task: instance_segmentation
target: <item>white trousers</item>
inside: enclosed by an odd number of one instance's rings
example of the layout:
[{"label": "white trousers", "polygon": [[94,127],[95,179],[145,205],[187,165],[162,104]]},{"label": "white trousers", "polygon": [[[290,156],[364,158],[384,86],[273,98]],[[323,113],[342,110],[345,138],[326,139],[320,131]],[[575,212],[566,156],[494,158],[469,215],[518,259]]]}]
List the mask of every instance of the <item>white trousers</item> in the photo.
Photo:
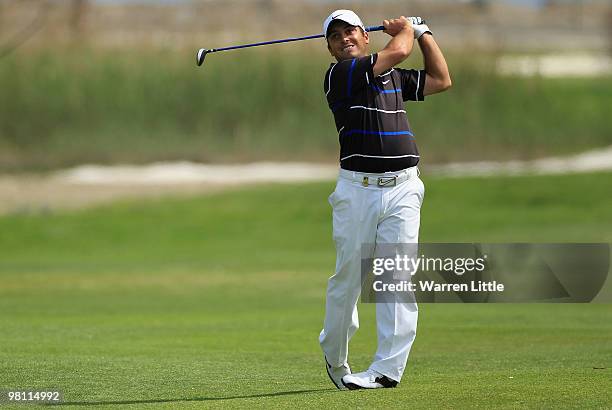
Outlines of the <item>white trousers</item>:
[{"label": "white trousers", "polygon": [[[420,211],[424,196],[424,187],[415,167],[404,171],[410,173],[407,180],[393,187],[378,187],[375,182],[377,177],[393,175],[398,173],[372,174],[352,173],[353,179],[344,178],[346,171],[342,171],[334,191],[328,199],[333,209],[333,236],[337,253],[335,274],[329,278],[326,297],[326,309],[324,327],[319,336],[320,345],[330,365],[337,366],[347,364],[349,341],[359,326],[357,304],[361,290],[361,272],[362,244],[417,243],[420,223]],[[370,368],[396,381],[401,381],[411,347],[416,335],[418,312],[416,303],[398,303],[376,303],[377,349]],[[366,174],[372,182],[368,187],[359,182]]]}]

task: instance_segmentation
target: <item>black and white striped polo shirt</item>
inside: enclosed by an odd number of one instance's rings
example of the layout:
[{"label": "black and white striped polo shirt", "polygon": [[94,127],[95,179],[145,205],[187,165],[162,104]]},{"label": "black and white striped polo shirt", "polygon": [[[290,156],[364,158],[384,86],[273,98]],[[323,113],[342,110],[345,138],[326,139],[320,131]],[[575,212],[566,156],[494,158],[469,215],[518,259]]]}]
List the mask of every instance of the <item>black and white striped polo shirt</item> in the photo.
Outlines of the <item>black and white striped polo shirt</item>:
[{"label": "black and white striped polo shirt", "polygon": [[425,71],[394,68],[376,77],[372,73],[377,57],[377,53],[365,57],[345,60],[331,65],[325,76],[324,89],[329,106],[334,115],[340,143],[340,164],[343,169],[361,172],[378,173],[400,170],[417,165],[419,156],[414,134],[410,127],[403,101],[424,101]]}]

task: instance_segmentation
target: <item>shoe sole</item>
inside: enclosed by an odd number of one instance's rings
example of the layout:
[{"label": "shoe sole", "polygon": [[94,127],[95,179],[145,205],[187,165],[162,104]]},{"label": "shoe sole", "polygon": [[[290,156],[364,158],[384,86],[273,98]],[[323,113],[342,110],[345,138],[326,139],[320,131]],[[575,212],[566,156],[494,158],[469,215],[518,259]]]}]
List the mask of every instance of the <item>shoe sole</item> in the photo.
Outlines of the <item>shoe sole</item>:
[{"label": "shoe sole", "polygon": [[354,390],[365,389],[365,388],[356,384],[352,383],[345,383],[342,379],[342,384],[348,389],[350,390]]},{"label": "shoe sole", "polygon": [[350,390],[369,389],[389,388],[394,388],[397,386],[385,386],[381,385],[381,387],[365,387],[358,385],[354,383],[345,383],[344,380],[341,380],[343,385]]}]

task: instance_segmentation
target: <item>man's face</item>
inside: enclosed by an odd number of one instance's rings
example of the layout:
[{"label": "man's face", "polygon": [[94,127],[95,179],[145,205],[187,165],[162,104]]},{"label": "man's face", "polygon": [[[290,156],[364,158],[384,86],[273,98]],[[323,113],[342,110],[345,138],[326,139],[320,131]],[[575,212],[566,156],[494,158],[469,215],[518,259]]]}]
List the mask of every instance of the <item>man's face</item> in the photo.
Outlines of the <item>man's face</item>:
[{"label": "man's face", "polygon": [[339,21],[332,24],[330,29],[328,30],[329,34],[327,38],[328,45],[328,49],[333,57],[338,61],[366,56],[367,52],[367,46],[369,43],[369,38],[368,33],[363,31],[360,27],[350,25],[344,21]]}]

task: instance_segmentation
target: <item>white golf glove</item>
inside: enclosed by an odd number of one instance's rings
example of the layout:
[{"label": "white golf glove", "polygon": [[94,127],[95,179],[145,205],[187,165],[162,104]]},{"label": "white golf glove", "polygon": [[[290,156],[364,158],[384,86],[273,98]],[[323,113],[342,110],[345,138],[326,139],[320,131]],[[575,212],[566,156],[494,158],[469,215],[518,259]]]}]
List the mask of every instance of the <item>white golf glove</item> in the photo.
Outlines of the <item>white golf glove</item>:
[{"label": "white golf glove", "polygon": [[409,17],[407,18],[411,23],[413,27],[414,33],[414,37],[415,39],[419,39],[423,34],[427,33],[432,34],[432,33],[429,28],[425,23],[425,21],[420,17],[416,16],[414,17]]},{"label": "white golf glove", "polygon": [[410,21],[412,25],[417,25],[424,24],[425,22],[421,17],[415,16],[411,16],[413,17],[407,17],[407,21],[408,19]]}]

